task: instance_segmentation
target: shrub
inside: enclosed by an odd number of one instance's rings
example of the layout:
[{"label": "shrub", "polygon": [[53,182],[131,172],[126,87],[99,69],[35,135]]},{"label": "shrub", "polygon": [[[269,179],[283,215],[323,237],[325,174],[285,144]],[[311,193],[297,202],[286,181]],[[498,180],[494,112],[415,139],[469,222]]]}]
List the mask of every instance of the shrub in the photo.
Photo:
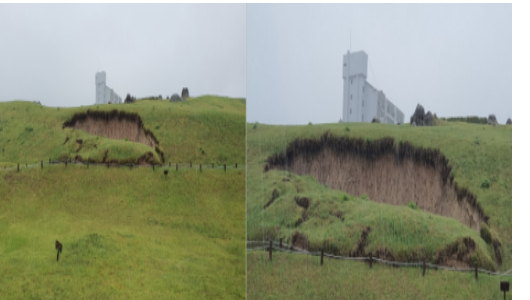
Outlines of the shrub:
[{"label": "shrub", "polygon": [[349,132],[350,131],[349,127],[346,127],[345,130]]},{"label": "shrub", "polygon": [[257,129],[258,122],[257,122],[253,125],[253,129]]},{"label": "shrub", "polygon": [[158,125],[156,125],[155,129],[159,129],[161,127]]},{"label": "shrub", "polygon": [[414,210],[417,210],[417,206],[416,202],[410,202],[407,204],[407,208],[408,207]]},{"label": "shrub", "polygon": [[366,193],[365,193],[361,195],[361,199],[367,201],[369,201],[369,199]]},{"label": "shrub", "polygon": [[347,201],[350,200],[349,196],[345,194],[344,194],[342,198],[343,201]]},{"label": "shrub", "polygon": [[488,179],[484,179],[481,185],[481,188],[489,188],[490,186],[490,181]]},{"label": "shrub", "polygon": [[309,121],[308,125],[312,125],[311,121],[310,123]]},{"label": "shrub", "polygon": [[479,145],[479,141],[477,136],[475,139],[475,144],[478,145]]},{"label": "shrub", "polygon": [[31,127],[26,127],[25,130],[27,132],[32,132],[33,130],[33,128]]},{"label": "shrub", "polygon": [[124,138],[124,141],[128,141],[128,138]]}]

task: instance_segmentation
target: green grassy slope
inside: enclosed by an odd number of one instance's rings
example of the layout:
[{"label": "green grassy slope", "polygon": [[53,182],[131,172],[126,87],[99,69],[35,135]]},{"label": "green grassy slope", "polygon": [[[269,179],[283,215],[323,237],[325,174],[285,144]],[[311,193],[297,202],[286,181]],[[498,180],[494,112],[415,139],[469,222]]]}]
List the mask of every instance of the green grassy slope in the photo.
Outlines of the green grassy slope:
[{"label": "green grassy slope", "polygon": [[[326,242],[339,247],[352,247],[359,239],[361,229],[365,226],[370,226],[372,230],[368,237],[368,251],[384,247],[404,257],[407,252],[417,252],[430,254],[465,236],[471,236],[477,244],[477,258],[483,267],[493,266],[495,260],[494,249],[482,240],[479,233],[450,218],[445,218],[408,208],[374,203],[349,196],[322,186],[311,177],[292,174],[289,181],[282,180],[289,176],[287,172],[275,170],[263,173],[266,158],[273,153],[284,151],[288,143],[296,137],[318,137],[328,130],[337,135],[376,139],[389,136],[398,141],[408,141],[417,146],[437,148],[448,158],[459,186],[468,187],[477,197],[486,214],[490,216],[490,228],[492,235],[501,241],[503,264],[494,268],[501,270],[511,269],[512,236],[511,227],[511,127],[442,122],[441,126],[431,127],[391,126],[383,124],[336,124],[293,126],[273,126],[258,124],[247,124],[247,240],[288,237],[296,230],[308,235],[311,244],[317,246]],[[302,214],[302,209],[293,202],[295,195],[308,197],[317,206],[309,209],[309,219],[296,229],[293,224]],[[272,191],[276,188],[280,193],[279,198],[264,211],[263,206],[271,197]],[[344,222],[333,216],[338,209],[343,212]],[[490,188],[480,188],[483,180],[489,180]]]},{"label": "green grassy slope", "polygon": [[[26,102],[0,103],[0,167],[21,163],[21,171],[0,169],[0,299],[240,299],[245,297],[245,169],[204,169],[168,168],[167,162],[178,162],[243,164],[245,155],[245,100],[206,96],[179,103],[170,103],[166,101],[143,101],[133,104],[91,106],[79,108],[49,108]],[[162,169],[140,168],[70,165],[45,165],[43,171],[39,166],[26,168],[24,164],[57,157],[77,148],[74,140],[63,145],[66,136],[83,138],[84,142],[107,150],[116,158],[134,157],[153,150],[145,145],[122,140],[112,140],[90,135],[81,130],[61,129],[62,123],[76,113],[89,109],[121,109],[140,114],[146,127],[153,131],[164,150],[169,173],[166,180]],[[63,251],[57,263],[54,245],[56,239],[63,243]],[[102,156],[98,151],[82,153],[92,158]]]},{"label": "green grassy slope", "polygon": [[[78,147],[73,137],[63,146],[67,136],[88,136],[85,131],[70,129],[62,129],[62,123],[78,112],[85,112],[89,109],[110,111],[116,109],[139,114],[146,128],[152,130],[165,154],[166,162],[233,164],[244,162],[245,136],[245,115],[246,107],[244,99],[236,99],[214,96],[204,96],[196,98],[191,98],[185,101],[172,103],[166,100],[145,100],[130,104],[95,105],[71,108],[59,108],[47,107],[24,101],[19,101],[0,103],[0,166],[5,165],[32,163],[68,155],[73,158],[77,155],[75,151]],[[90,136],[98,151],[80,153],[97,160],[102,158],[105,150],[109,150],[108,158],[138,157],[148,151],[152,151],[160,161],[154,150],[142,144],[108,139],[101,137]],[[94,149],[86,147],[83,151]]]},{"label": "green grassy slope", "polygon": [[480,274],[477,282],[474,272],[459,272],[426,270],[426,276],[422,277],[422,268],[394,268],[374,263],[372,270],[366,262],[325,259],[323,266],[320,266],[320,258],[303,255],[280,253],[273,253],[272,263],[268,258],[268,253],[260,252],[248,253],[247,260],[247,299],[408,299],[503,299],[503,294],[499,289],[501,280],[510,282],[510,290],[506,295],[506,299],[512,299],[512,276],[502,276],[496,277]]}]

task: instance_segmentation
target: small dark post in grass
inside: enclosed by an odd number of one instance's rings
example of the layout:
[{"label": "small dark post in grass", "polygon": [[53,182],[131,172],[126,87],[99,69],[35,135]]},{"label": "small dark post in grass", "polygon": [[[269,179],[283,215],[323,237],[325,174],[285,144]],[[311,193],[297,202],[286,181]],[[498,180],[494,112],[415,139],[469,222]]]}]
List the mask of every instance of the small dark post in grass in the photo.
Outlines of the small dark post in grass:
[{"label": "small dark post in grass", "polygon": [[475,279],[478,280],[478,263],[479,262],[475,261]]},{"label": "small dark post in grass", "polygon": [[17,163],[17,172],[19,172],[19,163]]},{"label": "small dark post in grass", "polygon": [[235,167],[237,170],[237,164],[236,162]]},{"label": "small dark post in grass", "polygon": [[282,248],[282,242],[283,238],[280,238],[280,248]]},{"label": "small dark post in grass", "polygon": [[41,159],[41,169],[43,169],[43,161]]},{"label": "small dark post in grass", "polygon": [[272,240],[270,240],[269,249],[269,260],[272,260]]},{"label": "small dark post in grass", "polygon": [[27,162],[26,164],[26,169],[27,167]]},{"label": "small dark post in grass", "polygon": [[64,164],[65,162],[65,168],[67,168],[67,160],[65,160]]},{"label": "small dark post in grass", "polygon": [[224,170],[226,173],[226,164],[224,164]]},{"label": "small dark post in grass", "polygon": [[370,268],[372,268],[372,253],[370,250],[369,257],[370,255],[370,261],[369,259],[370,263]]},{"label": "small dark post in grass", "polygon": [[171,167],[171,162],[169,162],[169,167]]},{"label": "small dark post in grass", "polygon": [[501,291],[505,292],[504,293],[504,299],[506,299],[506,292],[509,291],[509,282],[507,281],[501,281],[500,286]]},{"label": "small dark post in grass", "polygon": [[192,163],[190,161],[190,168],[192,168]]},{"label": "small dark post in grass", "polygon": [[320,263],[322,267],[323,264],[324,250],[323,246],[321,249],[321,258]]},{"label": "small dark post in grass", "polygon": [[167,179],[168,170],[164,170],[164,174],[166,179]]},{"label": "small dark post in grass", "polygon": [[424,256],[423,259],[423,276],[425,276],[426,266],[426,256]]},{"label": "small dark post in grass", "polygon": [[49,159],[49,164],[51,164],[51,159]]}]

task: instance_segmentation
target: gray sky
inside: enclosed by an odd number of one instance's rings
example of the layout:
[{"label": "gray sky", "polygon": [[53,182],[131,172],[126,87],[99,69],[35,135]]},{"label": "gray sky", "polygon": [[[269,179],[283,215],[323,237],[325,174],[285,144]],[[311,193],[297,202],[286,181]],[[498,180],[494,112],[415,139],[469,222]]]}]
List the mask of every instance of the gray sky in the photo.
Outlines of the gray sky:
[{"label": "gray sky", "polygon": [[127,93],[139,97],[161,94],[165,97],[188,87],[192,96],[211,94],[246,98],[246,10],[244,4],[230,5],[74,5],[16,5],[0,4],[0,101],[21,100],[39,100],[45,106],[74,106],[95,104],[95,75],[97,71],[106,70],[108,86],[124,99]]},{"label": "gray sky", "polygon": [[512,114],[512,4],[491,5],[409,4],[364,5],[360,4],[340,5],[260,5],[252,4],[247,6],[247,121],[278,124],[336,123],[342,116],[342,57],[350,47],[350,30],[352,51],[364,50],[368,55],[368,80],[376,89],[383,90],[388,99],[404,112],[407,123],[418,103],[439,116],[486,116],[493,112],[502,125]]}]

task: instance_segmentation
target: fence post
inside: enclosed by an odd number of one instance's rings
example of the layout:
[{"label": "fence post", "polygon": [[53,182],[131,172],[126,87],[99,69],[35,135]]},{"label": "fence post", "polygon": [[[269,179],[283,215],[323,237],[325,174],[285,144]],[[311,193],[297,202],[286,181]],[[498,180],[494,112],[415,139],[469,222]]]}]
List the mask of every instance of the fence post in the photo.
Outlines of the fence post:
[{"label": "fence post", "polygon": [[214,168],[214,164],[212,162],[212,170]]},{"label": "fence post", "polygon": [[26,169],[27,167],[27,162],[26,164]]},{"label": "fence post", "polygon": [[371,250],[369,254],[370,256],[370,268],[372,268],[372,254]]},{"label": "fence post", "polygon": [[426,266],[426,256],[424,256],[423,259],[423,276],[425,276]]},{"label": "fence post", "polygon": [[269,260],[272,260],[272,240],[270,240],[269,249]]},{"label": "fence post", "polygon": [[224,170],[226,173],[226,164],[224,164]]},{"label": "fence post", "polygon": [[321,261],[320,262],[322,267],[323,264],[324,250],[323,246],[321,249]]},{"label": "fence post", "polygon": [[280,248],[282,248],[282,242],[283,238],[280,238]]},{"label": "fence post", "polygon": [[190,168],[192,168],[192,163],[190,161]]},{"label": "fence post", "polygon": [[19,172],[19,163],[17,163],[17,172]]},{"label": "fence post", "polygon": [[167,181],[167,178],[168,170],[164,170],[164,174]]},{"label": "fence post", "polygon": [[237,170],[237,164],[236,162],[235,167]]},{"label": "fence post", "polygon": [[475,279],[478,280],[478,263],[479,262],[475,261]]},{"label": "fence post", "polygon": [[41,169],[43,169],[43,161],[41,159]]},{"label": "fence post", "polygon": [[51,164],[51,159],[49,159],[49,164]]}]

